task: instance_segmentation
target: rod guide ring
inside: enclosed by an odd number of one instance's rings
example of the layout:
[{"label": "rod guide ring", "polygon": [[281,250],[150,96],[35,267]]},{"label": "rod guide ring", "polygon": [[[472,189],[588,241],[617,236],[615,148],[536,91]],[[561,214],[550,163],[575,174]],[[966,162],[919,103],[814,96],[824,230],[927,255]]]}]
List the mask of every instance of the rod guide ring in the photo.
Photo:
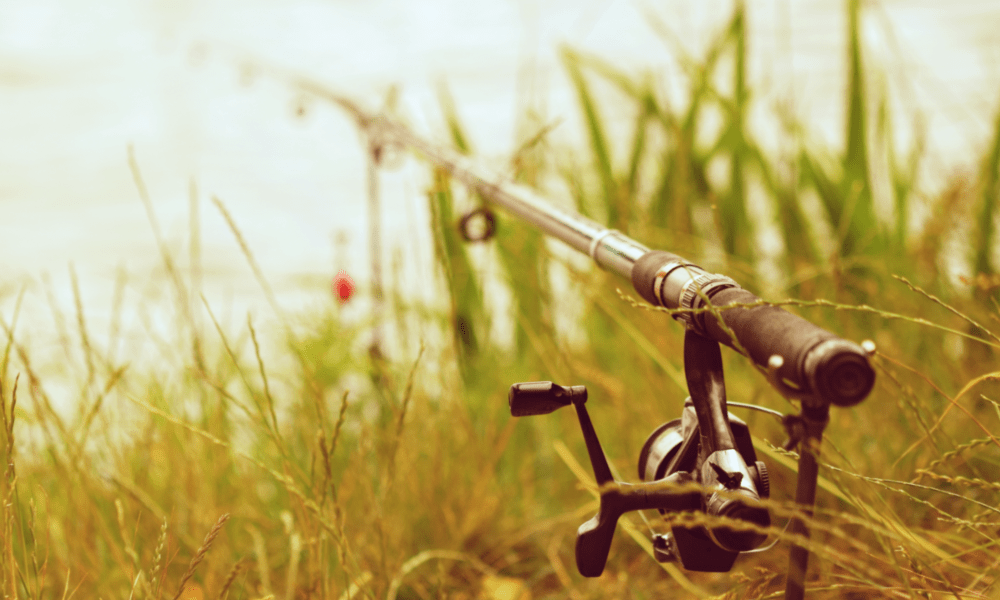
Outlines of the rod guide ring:
[{"label": "rod guide ring", "polygon": [[596,254],[601,242],[608,236],[621,234],[618,230],[612,229],[606,229],[594,237],[589,246],[588,254],[594,262],[598,262]]},{"label": "rod guide ring", "polygon": [[[479,207],[467,213],[460,219],[459,226],[459,230],[460,234],[465,241],[474,243],[487,241],[494,236],[496,229],[496,219],[493,211],[486,207]],[[471,226],[475,220],[481,216],[484,224],[482,232],[475,231]]]}]

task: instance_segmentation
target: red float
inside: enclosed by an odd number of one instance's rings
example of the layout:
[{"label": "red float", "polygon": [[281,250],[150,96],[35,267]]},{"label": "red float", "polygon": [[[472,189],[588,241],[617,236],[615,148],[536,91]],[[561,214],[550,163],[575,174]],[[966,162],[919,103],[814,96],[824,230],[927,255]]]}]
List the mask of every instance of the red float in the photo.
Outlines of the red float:
[{"label": "red float", "polygon": [[355,285],[352,279],[344,270],[340,270],[334,278],[332,286],[334,294],[342,305],[350,299],[353,294],[355,289]]}]

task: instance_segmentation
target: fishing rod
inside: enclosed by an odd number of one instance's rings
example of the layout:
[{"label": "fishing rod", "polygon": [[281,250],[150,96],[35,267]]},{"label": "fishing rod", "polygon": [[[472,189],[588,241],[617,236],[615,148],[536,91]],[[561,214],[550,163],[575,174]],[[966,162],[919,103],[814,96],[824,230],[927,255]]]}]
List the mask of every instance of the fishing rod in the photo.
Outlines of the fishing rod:
[{"label": "fishing rod", "polygon": [[728,412],[720,345],[726,345],[747,356],[781,395],[800,401],[801,413],[782,417],[790,438],[785,449],[799,448],[795,501],[800,509],[789,525],[795,541],[791,547],[785,597],[790,600],[802,599],[809,554],[804,542],[810,534],[805,520],[812,516],[818,475],[817,457],[831,406],[851,407],[866,399],[874,386],[875,374],[869,359],[876,349],[871,341],[853,343],[760,299],[729,277],[709,271],[674,253],[650,249],[620,232],[575,213],[555,207],[529,187],[514,182],[448,147],[427,141],[390,116],[366,110],[356,102],[309,81],[296,80],[302,91],[328,100],[346,110],[366,136],[375,162],[392,148],[410,149],[478,194],[491,206],[499,207],[590,257],[598,266],[630,280],[637,293],[650,304],[668,309],[685,327],[684,366],[689,395],[680,418],[661,425],[650,436],[641,450],[638,468],[639,484],[614,479],[585,404],[589,395],[584,385],[562,386],[549,381],[517,383],[510,387],[508,399],[512,417],[547,414],[569,404],[575,408],[600,492],[599,513],[579,527],[575,551],[578,570],[586,578],[602,574],[619,517],[627,512],[654,508],[666,516],[675,513],[703,513],[709,524],[673,524],[669,533],[653,535],[654,558],[662,562],[679,562],[689,571],[729,572],[739,553],[760,551],[772,522],[765,501],[771,493],[766,463],[757,460],[747,424]]}]

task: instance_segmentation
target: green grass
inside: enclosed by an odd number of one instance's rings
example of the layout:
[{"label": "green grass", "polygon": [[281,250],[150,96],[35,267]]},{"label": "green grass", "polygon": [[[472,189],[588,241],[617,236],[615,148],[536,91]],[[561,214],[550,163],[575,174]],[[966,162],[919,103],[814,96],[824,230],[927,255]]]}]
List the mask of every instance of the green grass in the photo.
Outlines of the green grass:
[{"label": "green grass", "polygon": [[[622,520],[604,577],[583,580],[573,566],[573,533],[597,509],[581,438],[571,413],[516,421],[507,414],[506,391],[512,382],[539,379],[589,386],[590,410],[612,465],[631,481],[639,448],[652,428],[678,415],[684,397],[680,327],[665,315],[629,301],[628,283],[591,268],[581,270],[550,250],[541,235],[501,214],[494,252],[474,255],[454,229],[465,191],[432,169],[428,194],[445,308],[414,304],[396,281],[387,287],[398,328],[445,332],[442,343],[407,339],[413,355],[387,362],[366,356],[367,324],[346,325],[332,302],[296,315],[283,314],[262,276],[262,292],[277,311],[230,326],[210,299],[199,299],[197,222],[193,220],[188,269],[159,235],[153,208],[134,160],[136,181],[161,248],[164,272],[150,277],[172,291],[165,308],[177,315],[174,340],[122,326],[120,301],[107,340],[90,332],[75,278],[72,318],[52,299],[58,348],[36,347],[18,326],[18,310],[1,315],[4,341],[0,376],[4,469],[0,484],[0,587],[9,598],[411,598],[780,597],[790,539],[782,530],[795,488],[794,457],[780,449],[785,433],[770,417],[742,411],[771,470],[777,548],[740,558],[730,574],[687,573],[651,560],[647,524],[635,513]],[[752,180],[765,190],[784,249],[777,261],[784,287],[770,297],[796,299],[786,307],[851,340],[875,339],[878,385],[869,400],[854,409],[831,411],[811,546],[809,597],[1000,597],[997,587],[1000,459],[998,266],[992,261],[1000,172],[1000,118],[973,181],[954,181],[929,201],[933,218],[917,232],[907,229],[907,215],[925,193],[915,184],[923,150],[887,148],[888,174],[868,168],[872,139],[891,144],[886,105],[868,114],[860,2],[851,2],[843,153],[811,144],[807,125],[788,121],[786,131],[797,149],[789,165],[763,151],[745,124],[755,96],[745,83],[746,8],[739,4],[704,58],[679,55],[688,79],[689,100],[679,110],[663,100],[650,73],[635,74],[567,47],[561,56],[578,96],[586,149],[564,149],[547,136],[551,127],[526,110],[519,151],[509,164],[518,180],[535,185],[561,175],[578,209],[655,247],[677,251],[733,276],[758,293],[762,265],[747,193]],[[730,398],[794,412],[743,358],[725,352]],[[563,305],[547,274],[561,268],[584,300],[577,326],[587,343],[571,345],[554,323]],[[491,339],[492,304],[482,272],[494,273],[510,292],[515,340],[511,349]],[[944,276],[947,248],[958,235],[974,278],[957,288]],[[889,222],[875,219],[874,177],[888,177],[895,211]],[[605,92],[623,99],[614,105],[635,123],[625,140],[611,136]],[[471,154],[474,143],[444,94],[445,121],[455,146]],[[48,391],[56,386],[79,391],[75,413],[59,413]],[[122,276],[118,295],[146,305],[143,281]],[[232,214],[216,199],[254,273],[260,272]],[[713,109],[725,116],[717,138],[703,141],[704,118]],[[708,169],[713,160],[727,161],[727,185],[714,183]],[[734,60],[731,85],[716,86],[723,60]],[[16,305],[39,300],[38,289],[18,295]],[[667,525],[650,513],[649,526],[661,532]],[[153,353],[161,366],[138,359]]]}]

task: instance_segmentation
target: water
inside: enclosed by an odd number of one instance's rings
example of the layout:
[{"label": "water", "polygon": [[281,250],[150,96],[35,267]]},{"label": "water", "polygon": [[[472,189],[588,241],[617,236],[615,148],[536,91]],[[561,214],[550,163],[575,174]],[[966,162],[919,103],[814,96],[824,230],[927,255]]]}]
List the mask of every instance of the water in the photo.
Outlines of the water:
[{"label": "water", "polygon": [[[296,117],[297,93],[252,66],[267,65],[301,72],[377,107],[390,86],[399,86],[403,110],[423,132],[442,132],[435,89],[446,79],[480,154],[495,158],[513,150],[516,118],[526,98],[543,98],[549,118],[564,120],[555,135],[571,144],[580,114],[558,60],[558,44],[567,43],[629,67],[656,69],[668,89],[682,81],[682,72],[644,16],[654,12],[696,57],[731,13],[729,2],[653,3],[595,0],[522,0],[406,2],[401,0],[104,2],[96,4],[67,0],[6,0],[0,7],[0,197],[5,217],[0,228],[0,316],[10,321],[17,291],[28,285],[20,332],[34,340],[51,339],[53,323],[40,277],[49,273],[55,303],[70,316],[74,310],[69,264],[76,270],[90,329],[97,338],[109,329],[115,276],[124,269],[133,284],[126,301],[149,297],[147,321],[168,336],[173,317],[166,278],[154,275],[163,263],[128,166],[127,149],[132,145],[166,242],[182,271],[188,270],[191,183],[196,184],[204,294],[209,303],[239,324],[248,310],[269,319],[267,304],[232,235],[209,198],[221,198],[234,217],[280,302],[291,310],[332,300],[328,283],[338,268],[346,268],[364,288],[368,271],[364,154],[349,120],[330,106],[307,104],[305,118]],[[871,61],[879,68],[900,117],[919,111],[928,122],[930,157],[924,177],[929,190],[942,185],[948,175],[968,166],[987,141],[1000,94],[1000,7],[994,2],[886,1],[867,5],[864,31]],[[777,99],[789,102],[821,141],[837,147],[843,126],[845,15],[842,2],[774,0],[750,3],[750,87],[763,92],[761,116],[753,123],[764,139],[773,128],[767,108]],[[382,178],[383,238],[403,250],[407,288],[433,301],[432,252],[426,230],[425,170],[412,161]],[[896,127],[902,144],[912,138],[908,119]],[[136,328],[143,318],[134,310],[127,319]],[[351,309],[358,318],[365,312],[361,302]],[[337,234],[348,238],[338,251]]]}]

